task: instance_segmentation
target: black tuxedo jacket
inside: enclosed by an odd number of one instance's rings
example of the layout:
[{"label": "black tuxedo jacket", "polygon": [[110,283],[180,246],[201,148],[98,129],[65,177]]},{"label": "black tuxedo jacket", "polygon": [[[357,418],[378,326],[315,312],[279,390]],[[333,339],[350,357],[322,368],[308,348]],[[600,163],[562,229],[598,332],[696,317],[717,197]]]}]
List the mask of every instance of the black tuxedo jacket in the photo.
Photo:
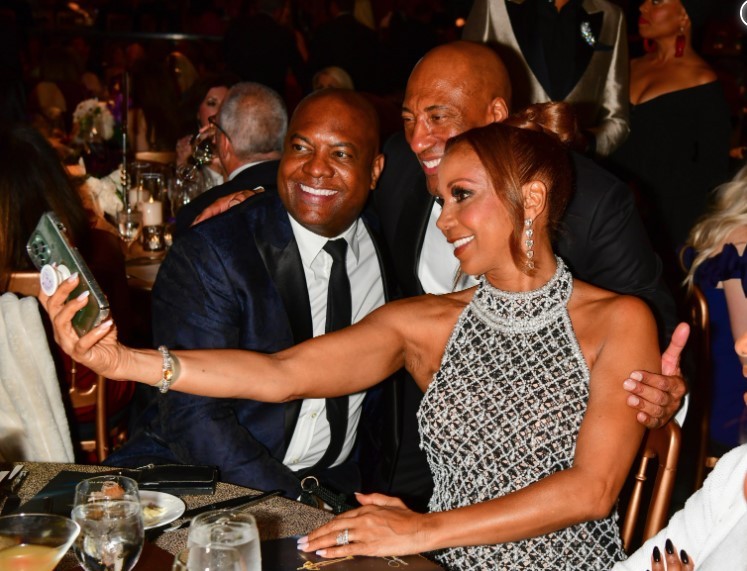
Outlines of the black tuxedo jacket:
[{"label": "black tuxedo jacket", "polygon": [[[562,221],[555,250],[563,258],[575,277],[615,292],[639,296],[647,301],[654,312],[661,332],[666,331],[668,338],[676,324],[674,301],[661,276],[661,262],[652,249],[634,204],[632,193],[621,181],[589,159],[573,153],[576,188]],[[391,252],[398,283],[404,295],[409,296],[424,294],[417,273],[418,263],[428,221],[434,198],[429,194],[420,165],[401,132],[390,138],[385,145],[386,166],[373,197],[383,234]],[[418,480],[414,459],[419,458],[423,472],[428,472],[422,454],[415,446],[417,434],[415,415],[422,394],[412,382],[398,389],[390,423],[401,428],[398,458],[399,466],[410,463],[405,475],[395,473],[390,488],[391,493],[411,497],[417,493],[416,487],[426,491],[425,474]]]},{"label": "black tuxedo jacket", "polygon": [[[189,230],[175,243],[161,267],[153,292],[153,342],[173,348],[240,348],[269,353],[281,350],[312,337],[312,322],[307,288],[300,256],[287,213],[276,192],[268,190]],[[271,404],[242,399],[221,399],[193,396],[173,391],[158,397],[156,417],[150,428],[125,446],[125,454],[118,453],[119,464],[133,465],[135,458],[157,458],[161,461],[215,465],[220,468],[222,480],[258,489],[283,488],[290,498],[300,494],[298,479],[282,462],[286,447],[291,438],[301,403]],[[354,462],[349,461],[330,470],[345,480],[326,480],[343,491],[359,490],[359,476]],[[361,217],[376,244],[386,296],[391,291],[372,217],[367,214]],[[380,414],[376,407],[380,389],[371,389],[365,400],[361,426],[371,426],[362,420]]]},{"label": "black tuxedo jacket", "polygon": [[180,209],[177,214],[173,234],[176,239],[185,232],[200,213],[218,199],[242,190],[250,190],[258,186],[262,186],[267,190],[276,190],[279,160],[271,160],[254,165],[242,171],[233,179],[210,189],[198,196]]}]

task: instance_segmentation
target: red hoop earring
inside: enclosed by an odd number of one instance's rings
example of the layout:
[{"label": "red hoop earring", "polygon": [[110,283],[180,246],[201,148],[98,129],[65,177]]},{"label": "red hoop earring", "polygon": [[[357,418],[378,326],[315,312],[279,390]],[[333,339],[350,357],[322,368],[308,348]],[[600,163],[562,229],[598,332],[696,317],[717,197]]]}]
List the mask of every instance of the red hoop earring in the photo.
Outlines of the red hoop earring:
[{"label": "red hoop earring", "polygon": [[675,57],[679,58],[683,56],[685,48],[686,40],[685,36],[683,32],[684,31],[681,27],[680,32],[676,37],[675,42]]}]

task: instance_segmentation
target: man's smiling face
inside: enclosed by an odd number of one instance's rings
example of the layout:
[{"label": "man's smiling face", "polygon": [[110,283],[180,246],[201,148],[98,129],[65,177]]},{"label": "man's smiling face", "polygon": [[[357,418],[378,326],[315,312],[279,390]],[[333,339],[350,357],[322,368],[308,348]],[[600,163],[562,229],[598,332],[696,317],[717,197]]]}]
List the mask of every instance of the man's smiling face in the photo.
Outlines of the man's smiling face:
[{"label": "man's smiling face", "polygon": [[308,229],[322,236],[333,237],[342,233],[354,222],[365,206],[369,193],[375,186],[383,165],[383,156],[377,154],[378,142],[378,127],[375,113],[361,97],[348,92],[323,90],[302,101],[291,119],[278,175],[278,189],[281,200],[293,218]]}]

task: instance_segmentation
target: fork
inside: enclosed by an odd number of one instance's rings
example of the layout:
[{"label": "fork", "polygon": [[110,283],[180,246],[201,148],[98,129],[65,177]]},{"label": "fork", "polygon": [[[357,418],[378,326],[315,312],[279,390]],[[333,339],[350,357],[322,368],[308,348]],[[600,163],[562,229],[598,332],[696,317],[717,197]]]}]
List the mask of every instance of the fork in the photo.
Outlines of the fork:
[{"label": "fork", "polygon": [[23,465],[19,464],[14,467],[10,472],[6,471],[0,472],[0,499],[6,498],[0,510],[0,515],[4,515],[16,510],[20,504],[20,499],[17,492],[23,482],[28,475],[28,470],[25,469]]}]

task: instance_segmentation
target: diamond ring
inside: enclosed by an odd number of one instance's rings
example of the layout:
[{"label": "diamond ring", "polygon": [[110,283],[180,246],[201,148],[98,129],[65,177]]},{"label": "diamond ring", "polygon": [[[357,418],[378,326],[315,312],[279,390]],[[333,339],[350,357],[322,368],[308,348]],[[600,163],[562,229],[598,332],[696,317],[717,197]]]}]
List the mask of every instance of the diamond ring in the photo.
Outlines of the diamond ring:
[{"label": "diamond ring", "polygon": [[349,544],[349,530],[346,528],[336,536],[336,544],[339,545],[345,545]]}]

